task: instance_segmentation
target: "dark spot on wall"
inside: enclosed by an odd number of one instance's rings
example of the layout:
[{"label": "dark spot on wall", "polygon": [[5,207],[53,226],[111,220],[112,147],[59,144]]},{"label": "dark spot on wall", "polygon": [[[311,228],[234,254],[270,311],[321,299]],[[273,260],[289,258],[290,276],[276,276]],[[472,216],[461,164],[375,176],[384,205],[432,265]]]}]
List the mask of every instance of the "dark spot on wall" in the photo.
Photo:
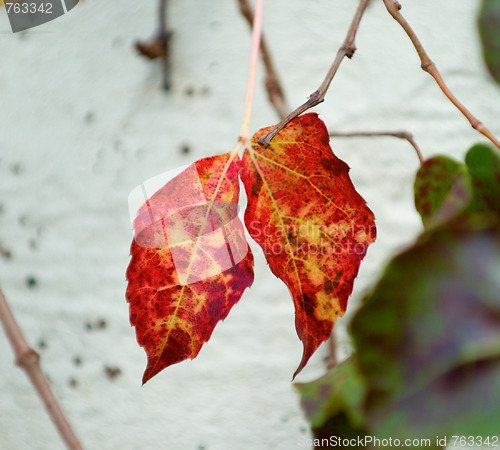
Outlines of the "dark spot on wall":
[{"label": "dark spot on wall", "polygon": [[79,356],[75,356],[73,359],[73,364],[76,366],[81,366],[83,362],[81,357]]},{"label": "dark spot on wall", "polygon": [[1,257],[7,260],[12,258],[12,252],[0,243],[0,257]]},{"label": "dark spot on wall", "polygon": [[99,318],[92,321],[91,320],[87,320],[84,325],[85,329],[89,331],[101,329],[103,329],[107,327],[107,321],[103,318]]},{"label": "dark spot on wall", "polygon": [[23,171],[23,168],[21,164],[19,163],[13,163],[10,167],[11,172],[16,175],[20,175]]},{"label": "dark spot on wall", "polygon": [[103,329],[107,327],[107,321],[105,319],[101,318],[97,320],[95,328],[99,329]]},{"label": "dark spot on wall", "polygon": [[29,275],[31,276],[27,276],[25,281],[28,288],[31,289],[35,289],[38,285],[38,281],[36,277]]},{"label": "dark spot on wall", "polygon": [[180,153],[183,154],[187,154],[191,152],[190,146],[187,144],[181,144],[180,149]]},{"label": "dark spot on wall", "polygon": [[94,122],[95,120],[95,113],[91,111],[88,111],[84,118],[84,122],[88,124],[90,124]]},{"label": "dark spot on wall", "polygon": [[124,40],[120,37],[115,37],[112,42],[112,48],[122,48],[124,45]]},{"label": "dark spot on wall", "polygon": [[105,374],[108,379],[114,379],[118,377],[122,372],[120,368],[116,366],[114,366],[106,365],[104,370]]}]

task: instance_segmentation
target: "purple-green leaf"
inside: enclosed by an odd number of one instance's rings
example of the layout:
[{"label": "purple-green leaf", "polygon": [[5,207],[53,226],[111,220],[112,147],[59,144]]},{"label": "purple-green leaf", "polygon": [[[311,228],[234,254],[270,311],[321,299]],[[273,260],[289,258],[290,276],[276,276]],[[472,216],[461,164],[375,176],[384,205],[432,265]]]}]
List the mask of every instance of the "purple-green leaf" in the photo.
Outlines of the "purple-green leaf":
[{"label": "purple-green leaf", "polygon": [[478,19],[479,32],[481,40],[483,52],[483,56],[487,67],[490,73],[496,81],[496,82],[500,84],[500,0],[483,0]]},{"label": "purple-green leaf", "polygon": [[447,156],[439,155],[426,160],[419,169],[417,173],[414,185],[415,201],[415,206],[421,217],[423,224],[427,227],[449,220],[465,208],[471,199],[471,188],[466,166]]},{"label": "purple-green leaf", "polygon": [[[341,448],[357,447],[358,445],[351,446],[345,444],[351,440],[357,444],[359,439],[363,439],[368,433],[363,428],[365,419],[364,402],[366,394],[365,382],[359,371],[354,356],[332,368],[322,377],[314,381],[306,383],[298,383],[294,385],[301,397],[301,406],[307,419],[310,423],[315,440],[313,443],[321,443],[324,439],[331,443],[339,443]],[[314,445],[314,448],[321,448],[321,445]]]},{"label": "purple-green leaf", "polygon": [[322,377],[314,381],[306,383],[295,383],[294,385],[301,397],[301,405],[306,417],[313,428],[317,428],[325,424],[330,417],[344,412],[353,426],[357,427],[361,427],[363,420],[363,404],[366,391],[364,383],[354,360],[351,358],[334,367]]},{"label": "purple-green leaf", "polygon": [[500,421],[500,292],[500,224],[474,229],[460,218],[425,235],[417,244],[392,260],[379,283],[352,321],[352,332],[356,347],[360,368],[370,387],[368,426],[383,436],[431,436],[451,434],[466,435],[492,435],[498,433]]},{"label": "purple-green leaf", "polygon": [[465,160],[471,178],[474,195],[475,200],[481,210],[500,216],[500,152],[491,146],[483,144],[477,144],[470,149],[467,154]]}]

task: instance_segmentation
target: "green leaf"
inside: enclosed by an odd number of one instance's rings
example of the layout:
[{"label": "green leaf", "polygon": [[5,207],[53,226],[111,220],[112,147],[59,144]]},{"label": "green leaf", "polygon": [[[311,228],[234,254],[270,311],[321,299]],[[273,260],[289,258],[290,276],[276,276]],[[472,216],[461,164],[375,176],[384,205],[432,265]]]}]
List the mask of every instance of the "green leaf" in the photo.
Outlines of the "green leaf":
[{"label": "green leaf", "polygon": [[301,397],[301,405],[308,420],[313,428],[319,427],[325,424],[330,417],[344,412],[349,421],[356,427],[360,427],[363,422],[363,403],[366,391],[364,381],[353,358],[352,357],[342,363],[334,367],[326,374],[320,378],[314,381],[306,383],[295,383],[294,385]]},{"label": "green leaf", "polygon": [[500,299],[500,225],[465,230],[463,220],[448,223],[448,228],[439,228],[426,234],[416,245],[398,256],[389,264],[382,279],[352,321],[352,332],[357,351],[359,366],[371,390],[367,403],[369,411],[367,425],[380,436],[429,437],[440,435],[497,435],[500,419]]},{"label": "green leaf", "polygon": [[327,447],[352,448],[357,448],[362,447],[368,450],[375,448],[371,445],[370,436],[364,429],[356,428],[348,418],[345,413],[340,413],[332,416],[322,425],[317,428],[313,428],[314,442],[314,449],[318,449]]},{"label": "green leaf", "polygon": [[431,229],[436,226],[441,225],[460,216],[464,222],[473,220],[480,223],[487,223],[498,220],[500,216],[500,154],[497,149],[485,144],[477,144],[470,149],[466,156],[466,165],[446,156],[436,156],[425,161],[417,172],[414,187],[416,209],[420,213],[425,229]]},{"label": "green leaf", "polygon": [[472,179],[474,197],[480,209],[493,212],[495,214],[500,214],[500,153],[497,149],[485,144],[477,144],[470,149],[467,154],[465,159],[468,170]]},{"label": "green leaf", "polygon": [[326,374],[317,380],[307,383],[295,383],[295,387],[301,396],[301,405],[307,419],[310,423],[317,443],[325,440],[330,442],[341,442],[343,448],[351,448],[346,443],[345,439],[352,440],[356,443],[352,447],[358,447],[358,438],[362,438],[368,434],[363,428],[365,414],[364,409],[364,402],[366,394],[365,382],[353,357],[334,367]]},{"label": "green leaf", "polygon": [[489,71],[498,84],[500,81],[500,0],[483,0],[478,19],[479,32],[482,44],[484,60]]},{"label": "green leaf", "polygon": [[464,209],[471,199],[471,188],[466,166],[447,156],[438,155],[425,161],[420,168],[417,173],[414,185],[415,201],[415,206],[421,217],[423,223],[426,227],[446,221],[455,216]]}]

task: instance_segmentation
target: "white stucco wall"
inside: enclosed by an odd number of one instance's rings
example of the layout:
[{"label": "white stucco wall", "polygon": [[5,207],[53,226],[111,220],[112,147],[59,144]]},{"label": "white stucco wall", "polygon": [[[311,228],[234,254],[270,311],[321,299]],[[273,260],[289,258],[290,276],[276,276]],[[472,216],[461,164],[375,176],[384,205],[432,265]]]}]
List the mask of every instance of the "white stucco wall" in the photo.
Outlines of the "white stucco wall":
[{"label": "white stucco wall", "polygon": [[[285,286],[270,273],[260,252],[256,256],[256,280],[196,359],[169,368],[142,387],[140,382],[146,359],[129,324],[124,292],[131,231],[126,197],[137,184],[161,172],[232,148],[239,132],[246,85],[250,38],[248,26],[239,15],[236,0],[171,0],[173,89],[167,95],[160,90],[160,67],[135,55],[133,41],[152,35],[156,21],[156,0],[108,2],[87,0],[64,17],[22,34],[11,35],[5,11],[0,11],[0,244],[12,254],[10,259],[0,255],[0,284],[29,342],[41,353],[43,368],[86,449],[271,450],[307,449],[308,430],[290,381],[303,350],[294,330],[292,302]],[[414,134],[426,157],[441,152],[461,158],[471,144],[481,139],[441,93],[430,77],[419,69],[419,61],[404,33],[376,0],[362,21],[355,58],[343,63],[324,104],[315,109],[332,130],[406,129]],[[421,227],[412,203],[412,182],[419,162],[407,142],[388,139],[334,140],[333,151],[350,165],[353,181],[376,215],[379,235],[362,266],[348,311],[352,314],[363,291],[371,285],[390,254],[415,237]],[[344,36],[357,2],[353,0],[268,0],[265,7],[264,27],[291,106],[297,106],[320,84]],[[404,0],[402,9],[457,96],[499,136],[500,91],[489,81],[480,58],[475,22],[478,0]],[[13,365],[13,354],[0,330],[0,449],[5,450],[40,450],[64,448],[25,375]],[[260,72],[252,124],[254,130],[275,123],[277,118],[263,91]],[[323,374],[326,349],[322,347],[297,379],[305,382]],[[343,320],[337,325],[344,352],[348,351]],[[106,375],[106,366],[119,368],[121,373],[113,379]],[[186,144],[191,150],[187,155],[180,151]]]}]

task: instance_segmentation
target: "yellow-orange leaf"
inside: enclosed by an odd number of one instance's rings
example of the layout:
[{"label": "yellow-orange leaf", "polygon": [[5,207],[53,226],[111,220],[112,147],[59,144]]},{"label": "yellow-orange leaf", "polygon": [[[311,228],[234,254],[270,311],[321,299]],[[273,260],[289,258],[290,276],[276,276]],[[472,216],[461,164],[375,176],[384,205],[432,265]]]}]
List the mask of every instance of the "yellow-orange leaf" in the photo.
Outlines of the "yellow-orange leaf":
[{"label": "yellow-orange leaf", "polygon": [[148,359],[147,367],[143,377],[143,383],[171,364],[196,357],[202,346],[210,337],[216,324],[225,318],[234,304],[240,299],[243,291],[253,283],[253,257],[244,235],[244,227],[237,215],[237,204],[239,196],[238,178],[241,162],[237,155],[228,153],[198,161],[169,182],[142,205],[134,222],[135,234],[131,249],[132,258],[127,271],[128,286],[126,295],[130,308],[130,321],[135,326],[138,343],[145,348]]},{"label": "yellow-orange leaf", "polygon": [[244,152],[242,178],[248,198],[248,204],[245,214],[245,224],[250,234],[262,248],[272,272],[289,286],[294,302],[296,314],[295,322],[297,333],[304,346],[303,356],[295,375],[300,372],[319,345],[329,337],[336,319],[344,314],[361,261],[365,255],[368,247],[377,238],[373,214],[362,197],[356,191],[348,175],[349,167],[332,153],[326,127],[316,114],[306,114],[294,120],[275,137],[268,148],[261,147],[256,141],[271,129],[262,129],[256,133]]}]

